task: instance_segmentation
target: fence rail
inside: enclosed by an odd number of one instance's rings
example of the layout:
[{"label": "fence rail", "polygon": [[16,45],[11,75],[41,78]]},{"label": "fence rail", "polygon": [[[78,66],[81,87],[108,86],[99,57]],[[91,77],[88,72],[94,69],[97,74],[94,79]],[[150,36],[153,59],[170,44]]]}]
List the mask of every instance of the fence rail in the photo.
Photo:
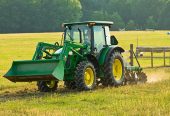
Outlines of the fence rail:
[{"label": "fence rail", "polygon": [[[134,56],[138,58],[143,58],[152,60],[151,61],[151,66],[153,69],[154,65],[154,59],[163,59],[163,67],[165,67],[170,66],[170,65],[166,65],[166,59],[170,59],[170,56],[167,56],[166,53],[170,53],[170,47],[136,47],[136,51],[135,55],[133,55],[134,51],[134,48],[132,43],[130,46],[130,64],[133,65],[134,63],[133,58],[134,60]],[[146,53],[144,52],[149,53],[150,53],[150,56],[141,56],[138,54],[142,53]],[[161,55],[163,56],[154,56],[154,53],[162,53]],[[162,67],[161,65],[160,67]]]},{"label": "fence rail", "polygon": [[158,53],[165,52],[170,52],[170,47],[136,47],[136,54],[137,54],[141,52],[154,52]]}]

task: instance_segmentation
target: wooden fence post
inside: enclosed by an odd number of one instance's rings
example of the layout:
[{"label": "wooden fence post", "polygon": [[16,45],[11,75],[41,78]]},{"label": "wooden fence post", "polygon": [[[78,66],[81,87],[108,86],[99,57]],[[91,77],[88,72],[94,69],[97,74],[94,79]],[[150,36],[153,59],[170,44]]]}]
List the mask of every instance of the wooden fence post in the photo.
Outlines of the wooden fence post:
[{"label": "wooden fence post", "polygon": [[153,69],[153,49],[151,49],[151,66]]},{"label": "wooden fence post", "polygon": [[133,44],[130,44],[130,65],[133,66],[134,65],[133,58]]},{"label": "wooden fence post", "polygon": [[164,54],[164,68],[166,65],[166,55],[165,48],[163,52]]}]

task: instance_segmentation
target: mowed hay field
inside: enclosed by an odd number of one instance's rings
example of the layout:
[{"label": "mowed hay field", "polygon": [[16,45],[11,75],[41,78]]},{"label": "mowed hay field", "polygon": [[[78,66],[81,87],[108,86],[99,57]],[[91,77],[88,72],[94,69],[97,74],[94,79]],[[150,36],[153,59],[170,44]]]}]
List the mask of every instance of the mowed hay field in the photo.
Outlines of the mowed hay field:
[{"label": "mowed hay field", "polygon": [[[101,116],[114,115],[161,115],[166,116],[170,115],[170,68],[161,68],[147,69],[143,70],[148,74],[148,83],[145,84],[124,86],[116,88],[114,87],[102,88],[104,87],[97,87],[94,91],[80,92],[72,91],[64,89],[62,82],[60,83],[59,90],[54,93],[41,93],[37,91],[36,83],[13,83],[7,80],[2,77],[10,67],[13,60],[27,60],[31,59],[36,47],[37,42],[46,42],[53,43],[60,40],[62,37],[62,33],[36,33],[32,34],[0,34],[0,49],[1,53],[0,58],[0,116],[7,115],[11,116],[20,115],[45,115],[49,116],[54,115],[54,116],[59,115],[97,115]],[[144,46],[170,46],[170,35],[165,34],[169,31],[153,31],[155,32],[147,31],[149,32],[141,31],[126,31],[124,32],[112,32],[118,39],[121,46],[127,50],[129,49],[129,44],[133,43],[136,48],[138,38],[139,45]],[[140,62],[143,67],[148,66],[150,62],[149,60],[142,60],[141,58]],[[159,59],[154,61],[157,64],[162,65],[164,61]],[[170,59],[167,59],[167,65],[170,64]]]}]

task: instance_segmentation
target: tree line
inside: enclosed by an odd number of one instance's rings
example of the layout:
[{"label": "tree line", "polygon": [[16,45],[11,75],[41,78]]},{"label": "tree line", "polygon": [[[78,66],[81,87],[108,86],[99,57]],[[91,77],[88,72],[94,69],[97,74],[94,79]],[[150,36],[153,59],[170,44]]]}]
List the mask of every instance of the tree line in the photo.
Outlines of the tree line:
[{"label": "tree line", "polygon": [[113,21],[114,23],[113,30],[124,29],[130,30],[143,29],[149,28],[150,29],[170,29],[170,0],[0,0],[0,33],[35,32],[43,32],[60,31],[62,30],[61,25],[64,22],[71,22],[91,20],[100,20]]}]

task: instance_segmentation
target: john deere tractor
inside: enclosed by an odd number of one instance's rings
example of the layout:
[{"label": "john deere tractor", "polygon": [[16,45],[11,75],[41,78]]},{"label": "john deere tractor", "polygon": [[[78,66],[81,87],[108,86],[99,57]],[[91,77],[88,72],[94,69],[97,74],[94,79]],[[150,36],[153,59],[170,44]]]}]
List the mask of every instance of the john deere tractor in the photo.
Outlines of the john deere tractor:
[{"label": "john deere tractor", "polygon": [[[37,81],[38,90],[42,92],[48,92],[57,90],[58,81],[64,81],[66,87],[70,89],[86,90],[90,90],[94,89],[96,85],[102,84],[104,86],[117,86],[125,84],[129,79],[135,80],[136,76],[135,75],[141,72],[142,70],[140,67],[126,66],[121,54],[124,52],[124,49],[118,46],[118,41],[114,36],[110,36],[110,32],[109,29],[114,22],[98,21],[86,21],[88,22],[66,23],[64,25],[64,35],[62,39],[60,44],[57,42],[54,44],[43,43],[43,42],[38,43],[35,53],[32,60],[18,61],[14,61],[11,68],[4,76],[4,77],[13,82],[28,82]],[[127,76],[131,78],[126,78],[126,74],[134,74],[133,76]]]}]

